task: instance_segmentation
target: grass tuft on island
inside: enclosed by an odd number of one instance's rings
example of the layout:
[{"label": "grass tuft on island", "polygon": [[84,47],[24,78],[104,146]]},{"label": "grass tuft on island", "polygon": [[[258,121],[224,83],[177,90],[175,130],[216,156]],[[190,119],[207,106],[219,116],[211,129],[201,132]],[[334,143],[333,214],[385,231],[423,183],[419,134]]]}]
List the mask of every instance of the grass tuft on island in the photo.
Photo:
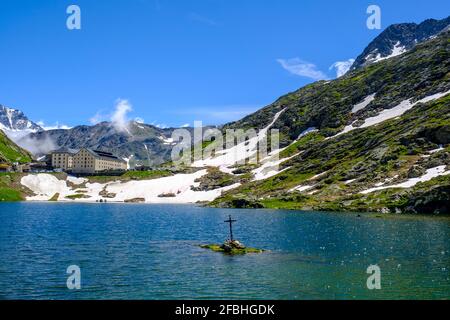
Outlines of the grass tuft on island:
[{"label": "grass tuft on island", "polygon": [[200,245],[201,248],[211,250],[215,252],[220,252],[229,255],[242,255],[252,253],[262,253],[266,250],[261,249],[253,248],[248,247],[239,249],[240,248],[232,248],[231,251],[226,251],[226,250],[222,248],[222,245],[214,244],[210,244],[208,245]]},{"label": "grass tuft on island", "polygon": [[83,194],[78,194],[80,193],[76,194],[65,196],[66,199],[74,200],[79,199],[84,199],[91,198],[91,196]]}]

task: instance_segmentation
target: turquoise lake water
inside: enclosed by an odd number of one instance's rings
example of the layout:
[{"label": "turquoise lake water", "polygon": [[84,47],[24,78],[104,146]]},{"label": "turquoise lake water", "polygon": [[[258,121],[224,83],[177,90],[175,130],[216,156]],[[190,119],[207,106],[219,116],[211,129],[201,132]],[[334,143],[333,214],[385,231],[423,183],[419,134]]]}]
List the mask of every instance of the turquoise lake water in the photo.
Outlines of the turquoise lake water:
[{"label": "turquoise lake water", "polygon": [[[450,298],[450,218],[400,217],[366,215],[289,211],[253,210],[226,210],[177,205],[67,204],[57,203],[0,203],[0,299],[446,299]],[[228,256],[199,248],[200,244],[220,243],[227,238],[228,227],[224,222],[230,213],[237,221],[234,227],[235,237],[249,246],[270,250],[264,253],[241,256]],[[71,265],[78,265],[81,270],[81,289],[73,291],[66,288],[66,268]],[[369,275],[365,272],[370,265],[378,265],[381,270],[381,290],[368,290],[366,284]]]}]

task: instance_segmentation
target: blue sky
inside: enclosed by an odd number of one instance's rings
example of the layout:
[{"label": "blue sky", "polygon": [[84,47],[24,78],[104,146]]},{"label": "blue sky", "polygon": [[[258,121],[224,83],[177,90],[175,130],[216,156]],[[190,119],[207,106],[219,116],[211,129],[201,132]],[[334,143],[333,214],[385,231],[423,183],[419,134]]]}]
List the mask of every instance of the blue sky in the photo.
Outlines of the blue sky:
[{"label": "blue sky", "polygon": [[[171,126],[179,126],[200,120],[208,124],[218,124],[237,119],[272,102],[280,96],[297,89],[319,77],[335,77],[335,71],[328,69],[333,63],[356,57],[380,31],[366,29],[366,9],[371,4],[380,5],[382,12],[382,29],[393,23],[418,22],[428,18],[442,19],[450,13],[449,0],[407,1],[354,0],[342,1],[312,0],[97,0],[0,0],[0,60],[1,66],[0,89],[0,104],[20,109],[35,121],[44,121],[46,125],[63,124],[71,126],[109,119],[118,99],[127,99],[133,110],[126,115],[131,119],[138,117],[149,123]],[[76,3],[81,9],[82,30],[67,30],[66,25],[66,7]],[[306,64],[308,76],[296,75],[287,70],[291,65]]]}]

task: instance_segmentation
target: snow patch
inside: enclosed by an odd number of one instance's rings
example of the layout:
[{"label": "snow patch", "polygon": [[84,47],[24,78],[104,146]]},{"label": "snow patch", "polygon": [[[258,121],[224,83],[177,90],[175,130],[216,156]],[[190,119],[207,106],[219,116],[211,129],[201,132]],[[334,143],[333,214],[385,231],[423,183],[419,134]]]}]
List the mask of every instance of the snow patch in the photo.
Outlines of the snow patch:
[{"label": "snow patch", "polygon": [[378,53],[378,54],[373,61],[374,63],[388,59],[402,54],[406,52],[407,51],[405,47],[401,45],[400,41],[398,41],[394,46],[391,52],[391,54],[385,57],[382,57],[381,54]]},{"label": "snow patch", "polygon": [[323,172],[312,177],[307,180],[309,181],[315,180],[323,176],[328,173],[328,171],[324,171],[326,172]]},{"label": "snow patch", "polygon": [[160,136],[159,139],[164,142],[162,143],[165,145],[173,145],[177,143],[174,143],[174,139],[172,138],[167,138],[163,136]]},{"label": "snow patch", "polygon": [[71,183],[75,185],[80,185],[88,181],[87,179],[83,178],[79,178],[72,176],[68,176],[66,180]]},{"label": "snow patch", "polygon": [[379,124],[387,120],[399,117],[419,103],[425,103],[442,98],[443,97],[450,93],[450,89],[448,91],[441,93],[434,94],[417,101],[413,103],[411,101],[412,99],[405,100],[396,106],[390,109],[385,109],[380,112],[377,116],[366,118],[363,124],[359,127],[354,127],[354,121],[352,124],[345,127],[344,130],[334,136],[327,138],[327,140],[334,138],[343,134],[359,128],[364,128]]},{"label": "snow patch", "polygon": [[442,145],[437,149],[435,149],[427,152],[430,154],[433,154],[441,151],[445,149],[443,147]]},{"label": "snow patch", "polygon": [[[240,184],[235,184],[231,186],[209,191],[202,191],[200,192],[191,190],[191,186],[198,187],[200,183],[195,181],[203,176],[207,174],[207,170],[201,170],[192,174],[178,174],[174,176],[151,180],[133,181],[123,183],[121,182],[113,183],[106,186],[106,190],[111,193],[115,193],[116,197],[112,200],[120,202],[131,199],[138,198],[144,198],[146,203],[195,203],[199,201],[211,201],[220,196],[224,192],[240,186]],[[174,194],[176,197],[158,197],[164,194]]]},{"label": "snow patch", "polygon": [[71,189],[67,186],[66,181],[57,179],[55,176],[48,174],[38,174],[36,175],[28,175],[21,178],[21,184],[23,185],[35,193],[35,196],[27,197],[27,200],[42,201],[47,201],[57,193],[59,193],[61,197],[69,194]]},{"label": "snow patch", "polygon": [[450,174],[450,170],[445,170],[446,166],[442,165],[434,168],[428,169],[424,175],[420,177],[416,178],[412,178],[402,183],[386,186],[380,186],[373,188],[360,192],[362,194],[368,194],[377,191],[390,188],[410,188],[421,182],[426,182],[436,177]]},{"label": "snow patch", "polygon": [[320,131],[318,129],[314,127],[310,127],[305,130],[298,136],[297,140],[305,136],[310,133],[316,132]]},{"label": "snow patch", "polygon": [[14,110],[7,108],[6,109],[6,115],[8,119],[10,127],[11,128],[13,128],[13,123],[12,118],[14,111]]},{"label": "snow patch", "polygon": [[198,168],[210,166],[219,167],[230,167],[242,161],[252,155],[248,152],[258,152],[257,147],[259,142],[266,138],[268,130],[273,126],[280,116],[286,109],[284,109],[275,114],[272,122],[266,127],[260,130],[257,136],[250,139],[228,149],[222,150],[216,152],[216,157],[212,157],[196,161],[192,165],[192,167],[198,167]]},{"label": "snow patch", "polygon": [[361,103],[354,105],[353,110],[352,108],[352,113],[355,113],[365,108],[375,99],[376,93],[370,95],[365,98],[364,99]]},{"label": "snow patch", "polygon": [[[203,176],[207,174],[207,170],[201,170],[191,174],[178,174],[173,176],[150,180],[133,181],[123,182],[117,181],[104,184],[96,183],[86,183],[86,187],[81,189],[73,189],[67,186],[66,180],[58,180],[55,176],[48,174],[26,175],[21,180],[21,184],[25,186],[36,194],[27,198],[27,200],[38,201],[48,201],[57,193],[59,193],[59,201],[72,202],[95,202],[101,200],[106,200],[98,194],[104,190],[111,194],[115,194],[114,197],[106,199],[109,202],[122,202],[137,198],[144,198],[146,203],[172,203],[176,204],[191,203],[195,203],[199,201],[211,201],[220,196],[224,192],[240,186],[239,183],[219,189],[208,191],[195,191],[191,190],[192,186],[197,187],[201,184],[195,181]],[[66,196],[77,194],[76,190],[82,190],[84,195],[89,196],[88,198],[74,199],[76,200],[67,199]],[[71,177],[70,176],[66,179],[76,185],[79,185],[87,181],[87,179]],[[176,197],[160,197],[160,195],[174,194]]]},{"label": "snow patch", "polygon": [[313,188],[313,186],[306,185],[304,186],[298,186],[288,191],[291,192],[297,191],[300,192],[307,191]]},{"label": "snow patch", "polygon": [[287,170],[290,168],[285,168],[281,170],[279,170],[279,165],[284,162],[289,160],[299,155],[301,153],[298,153],[290,157],[281,159],[280,160],[268,161],[264,163],[259,167],[253,170],[252,172],[254,175],[254,181],[264,180],[276,175]]}]

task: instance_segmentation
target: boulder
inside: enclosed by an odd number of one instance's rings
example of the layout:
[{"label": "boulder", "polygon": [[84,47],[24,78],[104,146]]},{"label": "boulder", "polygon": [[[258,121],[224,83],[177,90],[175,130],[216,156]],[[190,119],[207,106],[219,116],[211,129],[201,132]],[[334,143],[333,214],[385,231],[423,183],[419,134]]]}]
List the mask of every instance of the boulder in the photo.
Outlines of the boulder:
[{"label": "boulder", "polygon": [[114,193],[110,193],[105,189],[100,192],[99,191],[99,195],[105,198],[107,198],[111,199],[116,197],[116,194]]},{"label": "boulder", "polygon": [[221,246],[221,250],[222,248],[224,252],[228,253],[232,252],[233,248],[229,243],[225,243]]},{"label": "boulder", "polygon": [[176,196],[176,194],[172,193],[164,193],[157,196],[160,198],[175,198]]},{"label": "boulder", "polygon": [[123,202],[127,203],[138,203],[145,202],[145,198],[134,198],[132,199],[128,199]]},{"label": "boulder", "polygon": [[244,244],[240,243],[238,240],[234,240],[229,242],[232,247],[238,249],[244,249],[246,248]]},{"label": "boulder", "polygon": [[408,172],[408,178],[417,178],[422,176],[426,173],[426,169],[420,166],[416,165],[416,166],[411,167]]}]

